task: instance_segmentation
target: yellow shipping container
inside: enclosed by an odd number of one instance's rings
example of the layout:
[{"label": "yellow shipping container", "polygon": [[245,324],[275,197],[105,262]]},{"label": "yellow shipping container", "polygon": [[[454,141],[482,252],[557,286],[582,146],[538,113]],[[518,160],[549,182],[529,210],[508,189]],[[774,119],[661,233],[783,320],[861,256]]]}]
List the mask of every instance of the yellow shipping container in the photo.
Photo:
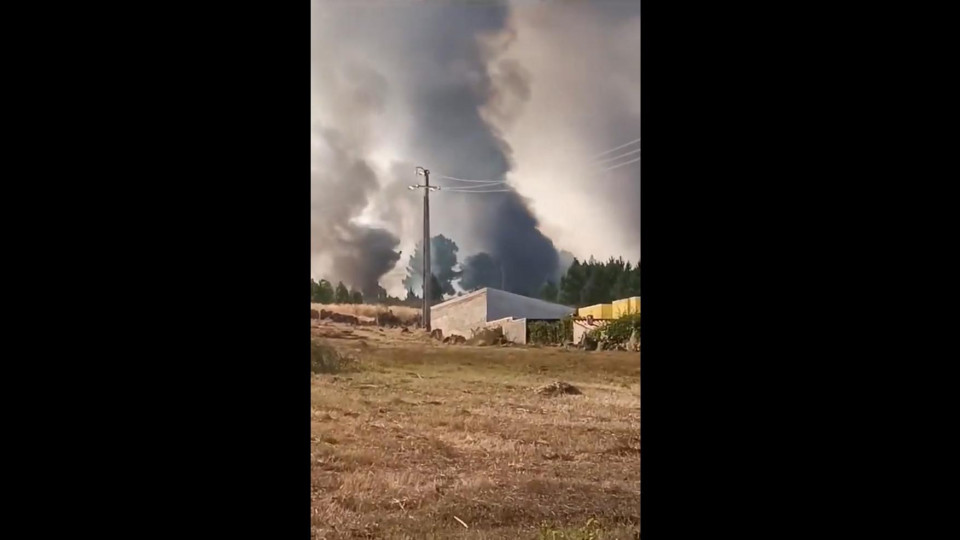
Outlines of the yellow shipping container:
[{"label": "yellow shipping container", "polygon": [[613,302],[614,318],[619,318],[629,312],[629,299],[621,299]]},{"label": "yellow shipping container", "polygon": [[640,311],[640,297],[632,297],[618,300],[613,303],[614,308],[613,313],[614,318],[619,318],[625,315],[639,313]]},{"label": "yellow shipping container", "polygon": [[613,304],[599,304],[578,309],[578,316],[583,317],[591,316],[595,319],[610,319],[614,318],[613,311]]}]

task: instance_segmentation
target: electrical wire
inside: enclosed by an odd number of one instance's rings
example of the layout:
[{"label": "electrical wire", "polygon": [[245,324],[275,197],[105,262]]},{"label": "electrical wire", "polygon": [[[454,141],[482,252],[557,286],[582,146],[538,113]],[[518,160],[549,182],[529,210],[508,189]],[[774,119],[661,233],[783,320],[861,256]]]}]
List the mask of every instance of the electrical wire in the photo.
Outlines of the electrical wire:
[{"label": "electrical wire", "polygon": [[503,184],[507,182],[500,180],[477,180],[465,179],[447,176],[441,175],[437,175],[441,178],[457,181],[466,182],[479,183],[491,185],[494,184]]},{"label": "electrical wire", "polygon": [[456,185],[454,186],[440,186],[442,190],[460,190],[469,191],[480,190],[490,188],[497,188],[506,187],[503,185],[488,185],[466,186],[460,186]]},{"label": "electrical wire", "polygon": [[638,149],[613,157],[595,161],[594,163],[597,164],[612,161],[634,154],[638,153],[642,150],[638,148]]},{"label": "electrical wire", "polygon": [[[488,193],[514,191],[512,189],[481,191],[473,191],[477,189],[493,187],[499,187],[507,184],[506,180],[486,180],[466,179],[443,175],[436,175],[437,177],[455,181],[482,184],[477,186],[441,186],[446,191],[469,193]],[[641,152],[640,148],[635,149],[610,158],[597,159],[613,152],[640,142],[642,138],[638,138],[590,157],[592,165],[598,165],[614,161]],[[638,157],[637,158],[605,168],[599,170],[598,172],[606,172],[638,161],[642,158]]]},{"label": "electrical wire", "polygon": [[479,191],[473,190],[457,189],[453,189],[445,189],[440,192],[472,193],[475,194],[484,193],[511,192],[515,191],[511,189],[502,189]]},{"label": "electrical wire", "polygon": [[595,159],[612,152],[631,145],[641,141],[641,138],[637,138],[637,139],[608,150],[602,152],[593,156],[591,159]]},{"label": "electrical wire", "polygon": [[602,169],[598,172],[604,172],[612,170],[620,167],[626,165],[642,160],[640,159],[642,158],[638,157],[636,158],[631,160],[623,163],[621,163],[605,169]]}]

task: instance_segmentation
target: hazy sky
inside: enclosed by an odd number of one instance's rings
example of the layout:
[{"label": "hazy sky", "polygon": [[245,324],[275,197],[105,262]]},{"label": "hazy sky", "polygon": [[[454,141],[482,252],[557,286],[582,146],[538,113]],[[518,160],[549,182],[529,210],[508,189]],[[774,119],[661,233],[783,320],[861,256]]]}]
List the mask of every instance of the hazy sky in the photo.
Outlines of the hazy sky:
[{"label": "hazy sky", "polygon": [[510,271],[528,273],[531,285],[550,275],[557,265],[557,251],[566,250],[581,258],[619,256],[636,261],[640,255],[640,162],[602,170],[640,157],[639,143],[602,156],[601,160],[632,152],[619,159],[597,161],[594,155],[640,138],[640,43],[639,2],[460,2],[396,0],[313,0],[311,21],[312,179],[312,243],[314,275],[361,286],[377,279],[396,295],[410,254],[422,235],[422,193],[407,190],[406,185],[419,182],[413,170],[419,164],[432,170],[432,184],[468,186],[440,176],[505,181],[515,192],[480,194],[442,191],[431,196],[431,233],[451,237],[460,247],[461,259],[482,249],[503,258]]}]

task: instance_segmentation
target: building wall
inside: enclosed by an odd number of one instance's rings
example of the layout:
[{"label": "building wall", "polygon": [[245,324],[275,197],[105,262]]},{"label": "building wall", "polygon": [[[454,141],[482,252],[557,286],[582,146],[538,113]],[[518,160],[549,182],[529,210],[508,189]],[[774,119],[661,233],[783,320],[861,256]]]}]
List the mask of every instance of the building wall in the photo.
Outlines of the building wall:
[{"label": "building wall", "polygon": [[499,327],[503,330],[504,336],[507,340],[520,344],[527,344],[527,319],[516,319],[509,317],[487,322],[485,326],[489,328]]},{"label": "building wall", "polygon": [[512,342],[519,344],[527,344],[527,321],[526,317],[521,319],[514,319],[501,324],[505,338]]},{"label": "building wall", "polygon": [[579,344],[584,335],[603,326],[607,321],[594,321],[593,325],[588,325],[587,321],[579,320],[573,320],[573,341],[575,344]]},{"label": "building wall", "polygon": [[441,329],[444,336],[456,334],[469,338],[473,329],[485,326],[487,321],[487,297],[485,291],[480,291],[452,300],[431,307],[431,326],[435,329]]}]

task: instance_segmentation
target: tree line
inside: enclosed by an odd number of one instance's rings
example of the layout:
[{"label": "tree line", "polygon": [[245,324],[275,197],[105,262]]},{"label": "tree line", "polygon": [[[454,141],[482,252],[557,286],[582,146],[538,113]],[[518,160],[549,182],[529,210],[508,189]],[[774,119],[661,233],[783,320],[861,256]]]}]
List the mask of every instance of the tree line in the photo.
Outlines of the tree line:
[{"label": "tree line", "polygon": [[[621,257],[600,262],[591,257],[588,261],[582,262],[575,258],[557,284],[550,280],[545,283],[538,294],[541,299],[573,307],[581,307],[603,303],[610,303],[616,300],[641,295],[640,262],[635,266]],[[470,265],[457,264],[456,243],[439,235],[432,239],[432,247],[439,256],[431,259],[431,304],[443,302],[445,295],[449,297],[458,295],[452,287],[452,281],[459,280],[461,288],[469,292],[485,286],[497,286],[500,278],[493,262],[488,276],[477,270],[484,268],[483,262],[491,257],[484,252],[467,259],[477,261]],[[340,281],[335,287],[327,279],[311,280],[311,301],[316,303],[406,305],[420,308],[421,298],[414,291],[422,291],[422,281],[418,269],[423,266],[419,243],[409,261],[407,277],[402,282],[407,291],[405,298],[391,296],[379,285],[372,292],[349,289]]]},{"label": "tree line", "polygon": [[[325,279],[315,280],[311,277],[311,302],[323,304],[361,304],[366,303],[388,305],[406,305],[416,307],[421,307],[421,297],[414,293],[412,288],[408,288],[405,299],[388,295],[385,289],[378,287],[376,292],[369,292],[365,295],[360,291],[354,288],[348,289],[341,280],[335,288],[331,282]],[[432,304],[443,302],[443,290],[436,276],[432,274],[431,287]]]},{"label": "tree line", "polygon": [[322,279],[317,282],[311,278],[311,301],[316,303],[331,304],[335,303],[342,304],[363,304],[363,295],[359,290],[353,289],[348,290],[343,282],[339,282],[335,288],[328,280]]},{"label": "tree line", "polygon": [[630,261],[624,261],[622,257],[616,259],[612,257],[606,262],[598,262],[592,256],[588,262],[580,262],[576,257],[560,280],[559,286],[551,281],[547,282],[540,291],[540,297],[545,300],[575,307],[583,307],[603,303],[610,303],[616,300],[641,295],[640,262],[634,267]]}]

